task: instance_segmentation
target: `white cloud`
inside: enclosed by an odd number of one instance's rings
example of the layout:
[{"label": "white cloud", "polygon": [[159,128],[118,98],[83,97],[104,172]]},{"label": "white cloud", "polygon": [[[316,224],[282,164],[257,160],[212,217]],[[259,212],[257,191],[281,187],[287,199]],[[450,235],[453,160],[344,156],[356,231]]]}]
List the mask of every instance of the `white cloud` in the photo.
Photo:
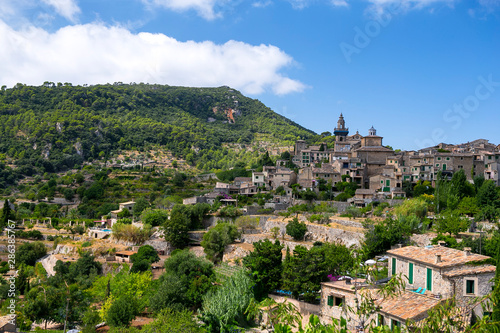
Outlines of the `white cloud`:
[{"label": "white cloud", "polygon": [[43,2],[52,7],[53,7],[58,14],[73,22],[75,22],[76,18],[76,15],[80,13],[81,11],[75,0],[42,0]]},{"label": "white cloud", "polygon": [[346,7],[348,6],[348,2],[345,0],[331,0],[331,2],[334,6],[339,7]]},{"label": "white cloud", "polygon": [[264,8],[272,4],[273,2],[271,0],[268,0],[264,1],[257,1],[253,3],[252,4],[253,7],[258,8]]},{"label": "white cloud", "polygon": [[154,7],[163,7],[172,10],[181,12],[190,10],[194,10],[202,17],[208,20],[212,20],[218,18],[222,16],[220,12],[216,12],[216,6],[225,3],[232,0],[142,0],[142,2],[149,6]]},{"label": "white cloud", "polygon": [[91,84],[121,82],[141,82],[188,86],[215,86],[228,85],[248,94],[258,94],[269,90],[276,94],[284,94],[301,91],[306,87],[301,82],[289,78],[279,71],[293,64],[293,59],[277,47],[270,45],[252,45],[236,41],[229,41],[224,44],[216,44],[210,41],[200,42],[189,41],[182,42],[162,34],[141,33],[134,34],[122,27],[108,27],[98,24],[77,25],[64,27],[53,33],[33,26],[22,30],[15,30],[0,20],[0,61],[1,85],[13,86],[17,83],[40,85],[45,81],[58,82],[70,82],[74,84]]},{"label": "white cloud", "polygon": [[431,5],[437,4],[439,3],[446,4],[452,7],[457,0],[369,0],[372,5],[371,9],[373,9],[379,13],[386,11],[388,9],[394,12],[401,12],[410,10],[415,9],[422,9]]}]

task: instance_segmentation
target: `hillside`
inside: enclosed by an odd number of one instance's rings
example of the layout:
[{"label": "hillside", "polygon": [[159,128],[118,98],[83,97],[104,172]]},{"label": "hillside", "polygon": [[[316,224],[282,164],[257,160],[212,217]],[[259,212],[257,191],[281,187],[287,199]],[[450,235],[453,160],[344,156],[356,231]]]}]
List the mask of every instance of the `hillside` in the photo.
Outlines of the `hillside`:
[{"label": "hillside", "polygon": [[161,146],[169,150],[175,157],[183,159],[202,170],[231,167],[245,150],[235,153],[226,148],[237,143],[244,146],[255,142],[256,138],[264,136],[278,143],[291,145],[297,137],[310,138],[314,133],[276,113],[259,101],[244,96],[239,92],[228,87],[210,88],[190,88],[143,84],[122,84],[87,86],[76,86],[46,82],[41,86],[28,86],[19,84],[11,89],[1,88],[0,96],[0,174],[7,172],[1,163],[18,165],[17,173],[28,175],[37,173],[61,171],[98,158],[105,159],[120,150],[138,149],[144,150],[154,146]]}]

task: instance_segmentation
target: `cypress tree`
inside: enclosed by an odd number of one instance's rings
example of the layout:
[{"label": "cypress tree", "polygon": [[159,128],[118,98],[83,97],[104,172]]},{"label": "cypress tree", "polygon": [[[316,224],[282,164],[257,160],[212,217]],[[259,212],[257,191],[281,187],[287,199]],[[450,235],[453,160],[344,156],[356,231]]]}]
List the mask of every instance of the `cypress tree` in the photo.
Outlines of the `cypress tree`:
[{"label": "cypress tree", "polygon": [[0,226],[3,228],[7,226],[9,218],[10,220],[12,214],[8,199],[5,199],[4,206],[2,212],[2,218],[0,222]]}]

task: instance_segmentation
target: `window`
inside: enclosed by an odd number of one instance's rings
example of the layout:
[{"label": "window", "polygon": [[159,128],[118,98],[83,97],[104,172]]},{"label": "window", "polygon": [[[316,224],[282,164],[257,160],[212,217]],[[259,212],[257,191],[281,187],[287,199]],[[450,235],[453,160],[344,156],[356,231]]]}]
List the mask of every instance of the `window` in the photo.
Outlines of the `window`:
[{"label": "window", "polygon": [[331,295],[330,294],[327,298],[327,305],[330,306],[342,306],[343,302],[344,304],[344,299],[343,297],[339,297]]},{"label": "window", "polygon": [[446,160],[449,161],[450,159],[450,157],[447,157]]},{"label": "window", "polygon": [[474,295],[475,293],[475,280],[465,280],[465,294],[470,295]]},{"label": "window", "polygon": [[378,326],[384,326],[385,324],[385,319],[383,315],[382,314],[378,314],[377,322]]},{"label": "window", "polygon": [[441,157],[438,157],[437,160],[440,161],[441,159]]},{"label": "window", "polygon": [[400,328],[401,324],[399,321],[392,319],[391,322],[391,330],[394,330],[396,328]]},{"label": "window", "polygon": [[409,263],[409,274],[408,278],[409,280],[409,284],[413,284],[413,263]]},{"label": "window", "polygon": [[392,258],[392,275],[395,275],[396,273],[396,258]]},{"label": "window", "polygon": [[432,270],[433,269],[427,268],[427,275],[426,288],[428,291],[432,291]]}]

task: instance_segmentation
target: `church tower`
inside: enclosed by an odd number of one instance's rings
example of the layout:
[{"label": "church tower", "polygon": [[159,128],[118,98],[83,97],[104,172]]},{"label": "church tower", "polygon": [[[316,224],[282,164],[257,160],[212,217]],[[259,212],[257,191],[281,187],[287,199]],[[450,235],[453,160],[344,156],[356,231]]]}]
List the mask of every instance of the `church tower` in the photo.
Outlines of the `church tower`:
[{"label": "church tower", "polygon": [[337,123],[337,127],[334,129],[334,133],[336,142],[345,142],[348,134],[349,133],[348,128],[345,127],[345,122],[343,116],[341,112],[339,119]]}]

